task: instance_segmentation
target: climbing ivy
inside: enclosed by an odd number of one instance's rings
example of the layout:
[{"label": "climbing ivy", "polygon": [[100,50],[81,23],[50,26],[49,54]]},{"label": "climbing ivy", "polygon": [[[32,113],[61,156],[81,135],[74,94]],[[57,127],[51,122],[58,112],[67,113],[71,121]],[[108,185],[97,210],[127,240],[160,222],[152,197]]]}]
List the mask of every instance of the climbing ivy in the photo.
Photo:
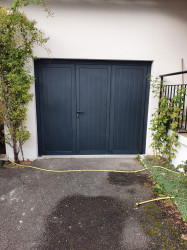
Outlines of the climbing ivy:
[{"label": "climbing ivy", "polygon": [[30,91],[30,87],[34,80],[26,66],[29,59],[34,58],[33,49],[33,45],[35,44],[43,46],[47,42],[48,38],[46,38],[43,32],[36,27],[37,22],[34,20],[29,20],[24,13],[20,12],[20,8],[32,3],[39,4],[43,6],[48,11],[46,6],[43,0],[14,0],[12,4],[9,8],[0,7],[0,101],[2,105],[1,113],[6,129],[5,138],[5,142],[13,148],[15,162],[19,163],[19,152],[21,151],[23,157],[22,145],[30,138],[30,134],[26,127],[25,122],[27,118],[27,106],[33,95]]},{"label": "climbing ivy", "polygon": [[[151,125],[152,137],[153,141],[151,145],[156,155],[164,157],[171,161],[171,159],[175,157],[175,153],[177,152],[177,146],[179,145],[178,140],[178,124],[182,119],[182,111],[184,99],[185,92],[185,88],[181,86],[181,87],[176,90],[175,96],[168,98],[165,94],[165,87],[164,82],[159,79],[158,77],[154,79],[149,75],[149,81],[151,82],[152,90],[153,94],[154,92],[154,97],[159,98],[157,111],[152,115]],[[160,95],[160,90],[162,94]],[[169,134],[169,129],[171,131]]]}]

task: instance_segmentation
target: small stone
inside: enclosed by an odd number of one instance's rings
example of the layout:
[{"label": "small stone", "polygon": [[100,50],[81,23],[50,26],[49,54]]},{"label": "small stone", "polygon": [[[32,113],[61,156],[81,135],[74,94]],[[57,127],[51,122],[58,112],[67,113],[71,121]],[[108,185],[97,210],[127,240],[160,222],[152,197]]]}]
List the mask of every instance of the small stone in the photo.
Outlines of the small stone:
[{"label": "small stone", "polygon": [[181,240],[182,239],[186,241],[187,241],[187,234],[182,234],[181,236]]}]

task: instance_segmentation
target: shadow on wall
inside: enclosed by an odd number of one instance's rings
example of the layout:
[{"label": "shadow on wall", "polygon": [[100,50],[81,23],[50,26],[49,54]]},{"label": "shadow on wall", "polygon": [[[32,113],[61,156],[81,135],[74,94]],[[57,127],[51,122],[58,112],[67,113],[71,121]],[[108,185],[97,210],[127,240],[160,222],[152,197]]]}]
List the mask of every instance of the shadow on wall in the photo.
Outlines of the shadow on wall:
[{"label": "shadow on wall", "polygon": [[159,12],[165,16],[167,15],[171,17],[172,19],[175,18],[182,21],[186,22],[187,18],[186,11],[187,5],[187,1],[185,0],[173,0],[175,1],[168,0],[162,1],[164,0],[148,0],[150,1],[144,0],[145,1],[139,0],[132,0],[134,1],[128,0],[52,0],[47,0],[48,3],[52,10],[54,2],[57,4],[62,6],[62,4],[67,7],[76,6],[76,9],[85,7],[87,11],[88,9],[89,8],[94,9],[92,8],[98,9],[103,11],[107,11],[110,9],[119,11],[123,11],[126,10],[127,12],[132,11],[137,9],[140,11],[155,12]]},{"label": "shadow on wall", "polygon": [[121,240],[123,227],[125,220],[128,215],[127,210],[123,208],[121,202],[116,199],[102,196],[98,197],[70,196],[65,198],[59,202],[52,214],[48,216],[46,223],[46,230],[44,233],[44,237],[38,249],[46,250],[47,249],[87,249],[92,250],[100,249],[104,250],[113,249],[122,249]]}]

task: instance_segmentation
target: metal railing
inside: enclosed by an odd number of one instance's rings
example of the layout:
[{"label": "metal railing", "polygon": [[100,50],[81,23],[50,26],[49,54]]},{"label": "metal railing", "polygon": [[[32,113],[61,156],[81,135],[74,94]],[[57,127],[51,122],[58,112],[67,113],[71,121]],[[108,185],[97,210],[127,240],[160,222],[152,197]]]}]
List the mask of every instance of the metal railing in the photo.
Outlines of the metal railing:
[{"label": "metal railing", "polygon": [[178,119],[178,128],[179,132],[187,132],[187,84],[182,84],[168,85],[164,85],[164,77],[178,75],[186,74],[187,72],[187,71],[183,71],[179,72],[171,73],[168,74],[160,75],[161,80],[160,97],[160,99],[163,95],[165,96],[170,100],[177,95],[178,90],[183,90],[183,96],[181,99],[181,109],[180,114],[182,118],[183,119]]}]

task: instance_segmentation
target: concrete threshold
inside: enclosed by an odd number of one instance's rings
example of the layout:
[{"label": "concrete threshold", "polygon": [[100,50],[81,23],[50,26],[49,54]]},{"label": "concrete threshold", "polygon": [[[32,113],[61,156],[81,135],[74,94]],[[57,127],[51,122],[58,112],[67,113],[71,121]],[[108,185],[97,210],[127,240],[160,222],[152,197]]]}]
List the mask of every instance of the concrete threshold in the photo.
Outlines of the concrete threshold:
[{"label": "concrete threshold", "polygon": [[115,159],[113,158],[122,159],[120,158],[125,159],[130,158],[132,159],[136,157],[136,155],[118,155],[114,154],[112,155],[50,155],[38,157],[38,159],[48,159],[57,158],[76,159],[85,159],[89,158],[91,159],[102,158]]}]

